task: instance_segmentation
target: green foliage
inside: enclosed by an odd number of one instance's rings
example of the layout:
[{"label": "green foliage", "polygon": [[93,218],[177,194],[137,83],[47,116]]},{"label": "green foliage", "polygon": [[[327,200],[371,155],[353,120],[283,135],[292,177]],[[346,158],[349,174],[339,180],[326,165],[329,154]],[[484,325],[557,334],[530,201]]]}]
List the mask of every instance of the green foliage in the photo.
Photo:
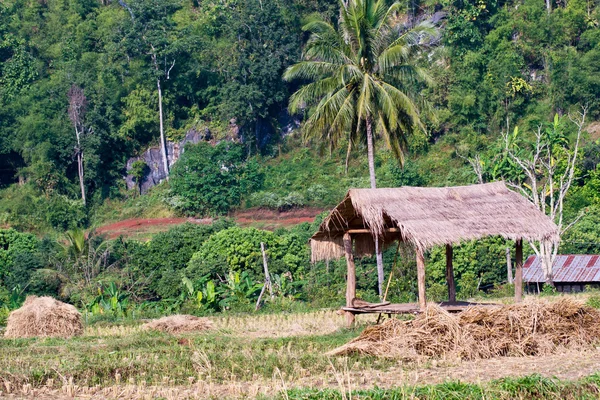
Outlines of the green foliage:
[{"label": "green foliage", "polygon": [[89,303],[85,305],[86,310],[95,315],[100,314],[108,313],[116,317],[123,317],[127,315],[129,302],[129,293],[122,292],[113,281],[107,286],[98,288],[98,295]]},{"label": "green foliage", "polygon": [[[472,297],[480,286],[485,286],[506,281],[506,258],[505,253],[507,247],[513,248],[512,243],[498,237],[466,242],[453,248],[453,264],[455,276],[458,282],[459,296]],[[446,259],[445,247],[437,247],[431,250],[427,266],[427,277],[431,283],[445,283]],[[466,288],[461,289],[462,285]]]},{"label": "green foliage", "polygon": [[590,295],[586,301],[586,305],[598,309],[600,309],[600,295],[597,293],[592,293],[594,294]]},{"label": "green foliage", "polygon": [[600,208],[596,206],[589,208],[580,220],[575,223],[562,237],[560,251],[563,254],[600,254],[600,231],[598,228],[600,225]]},{"label": "green foliage", "polygon": [[130,173],[133,177],[139,188],[140,194],[141,196],[142,184],[144,179],[149,172],[149,168],[147,164],[142,160],[137,160],[132,164],[131,168]]},{"label": "green foliage", "polygon": [[261,175],[255,172],[257,167],[254,161],[246,162],[243,145],[227,142],[222,142],[214,146],[205,142],[194,145],[186,146],[186,151],[172,169],[170,182],[173,194],[179,198],[178,208],[186,214],[207,215],[221,215],[226,213],[234,206],[239,205],[242,194],[252,190],[261,185]]},{"label": "green foliage", "polygon": [[394,156],[402,162],[410,135],[426,131],[420,116],[428,111],[421,101],[417,101],[419,91],[430,82],[425,70],[419,63],[436,33],[435,29],[428,21],[404,26],[398,21],[393,21],[393,15],[402,7],[397,1],[390,5],[386,2],[371,0],[355,0],[340,8],[339,24],[335,26],[319,18],[311,18],[303,28],[310,36],[305,47],[302,61],[288,68],[283,77],[287,80],[306,80],[310,82],[290,96],[289,108],[292,113],[308,111],[308,117],[303,128],[307,139],[316,141],[326,147],[337,147],[344,140],[349,140],[349,149],[357,143],[367,142],[371,179],[374,186],[373,147],[373,134],[382,137]]},{"label": "green foliage", "polygon": [[136,282],[135,291],[136,295],[143,298],[176,298],[180,293],[182,272],[186,267],[193,254],[197,252],[203,244],[213,233],[218,232],[231,226],[231,222],[227,220],[218,220],[210,225],[200,225],[188,223],[172,228],[168,231],[155,235],[151,241],[144,243],[132,241],[120,241],[115,245],[114,252],[121,260],[122,268],[134,277]]},{"label": "green foliage", "polygon": [[10,289],[17,286],[22,287],[27,283],[29,276],[33,269],[39,266],[39,260],[32,254],[37,250],[38,244],[38,240],[34,235],[27,233],[20,233],[13,229],[0,229],[0,281]]},{"label": "green foliage", "polygon": [[237,272],[247,272],[252,279],[259,279],[263,272],[263,260],[261,250],[261,243],[264,243],[268,259],[270,273],[275,274],[290,272],[294,275],[303,273],[308,254],[306,244],[302,242],[299,235],[291,234],[283,236],[278,236],[272,232],[250,228],[234,227],[218,232],[210,237],[191,258],[186,272],[188,277],[198,277],[207,275],[216,280],[219,276],[223,278],[229,274],[230,270]]}]

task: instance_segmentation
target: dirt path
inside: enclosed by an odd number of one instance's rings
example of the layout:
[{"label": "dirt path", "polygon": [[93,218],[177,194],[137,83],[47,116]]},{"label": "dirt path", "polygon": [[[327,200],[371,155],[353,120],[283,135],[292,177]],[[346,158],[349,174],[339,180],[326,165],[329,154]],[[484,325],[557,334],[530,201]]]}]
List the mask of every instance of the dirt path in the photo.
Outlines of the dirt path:
[{"label": "dirt path", "polygon": [[[165,231],[176,225],[180,225],[187,222],[199,224],[210,224],[213,220],[209,218],[204,219],[186,218],[138,218],[134,219],[129,219],[104,225],[96,229],[96,232],[105,236],[110,239],[114,239],[121,236],[145,240],[150,239],[154,234]],[[253,226],[261,229],[274,230],[281,227],[290,227],[305,222],[313,222],[316,215],[322,212],[322,209],[310,208],[303,208],[286,212],[280,212],[269,210],[253,209],[235,213],[231,216],[239,225],[244,227]]]},{"label": "dirt path", "polygon": [[152,219],[146,218],[140,218],[136,219],[129,219],[105,225],[96,229],[96,233],[104,235],[110,239],[114,239],[120,236],[126,237],[152,235],[167,230],[173,226],[180,225],[187,222],[199,224],[210,224],[213,219],[175,218],[156,218]]}]

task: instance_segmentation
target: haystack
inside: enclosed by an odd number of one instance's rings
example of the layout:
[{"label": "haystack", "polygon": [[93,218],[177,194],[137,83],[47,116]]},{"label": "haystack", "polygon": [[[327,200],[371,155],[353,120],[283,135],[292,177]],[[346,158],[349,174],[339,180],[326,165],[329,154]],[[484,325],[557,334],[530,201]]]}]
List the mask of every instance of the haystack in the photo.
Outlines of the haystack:
[{"label": "haystack", "polygon": [[539,301],[497,307],[479,306],[469,308],[459,314],[451,314],[435,305],[429,305],[426,311],[411,321],[403,321],[391,319],[380,325],[367,327],[360,336],[347,344],[330,352],[329,355],[361,354],[410,360],[433,358],[485,359],[503,356],[529,356],[549,354],[561,348],[590,348],[600,343],[600,311],[568,298],[564,298],[555,302]]},{"label": "haystack", "polygon": [[51,297],[46,297],[28,296],[22,307],[10,313],[8,318],[5,336],[9,338],[48,337],[61,337],[66,338],[81,335],[83,331],[83,327],[81,315],[74,306],[59,301]]},{"label": "haystack", "polygon": [[143,325],[144,329],[156,330],[173,334],[179,333],[203,331],[212,328],[212,322],[206,318],[201,318],[190,315],[173,315],[154,320]]}]

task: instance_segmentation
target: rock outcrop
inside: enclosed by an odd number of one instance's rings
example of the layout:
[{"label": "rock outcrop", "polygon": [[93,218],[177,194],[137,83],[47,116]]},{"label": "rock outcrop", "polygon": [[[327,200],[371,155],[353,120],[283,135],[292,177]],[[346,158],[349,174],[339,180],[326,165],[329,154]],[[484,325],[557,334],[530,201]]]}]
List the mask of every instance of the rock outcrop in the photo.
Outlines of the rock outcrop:
[{"label": "rock outcrop", "polygon": [[[148,148],[141,156],[130,158],[127,162],[126,168],[128,173],[125,179],[128,190],[139,187],[130,173],[133,163],[139,160],[143,160],[148,167],[148,171],[141,185],[141,192],[145,193],[152,187],[158,184],[167,177],[163,164],[160,146]],[[194,144],[211,139],[211,132],[207,129],[200,130],[191,129],[180,142],[175,142],[167,141],[167,155],[169,168],[177,161],[183,152],[186,144],[190,143]]]}]

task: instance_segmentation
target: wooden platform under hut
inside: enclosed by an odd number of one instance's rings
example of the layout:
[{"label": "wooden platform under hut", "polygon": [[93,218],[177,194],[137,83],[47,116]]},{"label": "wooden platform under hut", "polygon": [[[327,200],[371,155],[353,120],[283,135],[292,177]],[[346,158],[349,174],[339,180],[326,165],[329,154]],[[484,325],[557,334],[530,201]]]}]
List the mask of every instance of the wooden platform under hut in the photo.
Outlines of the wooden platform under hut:
[{"label": "wooden platform under hut", "polygon": [[[493,236],[501,236],[516,242],[515,300],[520,303],[522,296],[523,241],[558,241],[558,229],[551,219],[540,211],[526,198],[508,189],[503,182],[455,187],[433,188],[411,187],[370,189],[350,189],[342,202],[330,213],[310,240],[312,262],[346,257],[347,266],[346,314],[349,326],[353,323],[355,313],[387,313],[416,312],[424,310],[427,304],[425,290],[425,251],[435,246],[446,246],[446,274],[449,302],[441,305],[450,311],[459,311],[472,304],[457,301],[452,260],[452,246],[461,242]],[[399,241],[413,246],[416,254],[418,289],[418,304],[384,304],[356,307],[356,285],[355,256],[372,256],[375,251],[375,241],[379,242],[379,248],[385,248]]]}]

